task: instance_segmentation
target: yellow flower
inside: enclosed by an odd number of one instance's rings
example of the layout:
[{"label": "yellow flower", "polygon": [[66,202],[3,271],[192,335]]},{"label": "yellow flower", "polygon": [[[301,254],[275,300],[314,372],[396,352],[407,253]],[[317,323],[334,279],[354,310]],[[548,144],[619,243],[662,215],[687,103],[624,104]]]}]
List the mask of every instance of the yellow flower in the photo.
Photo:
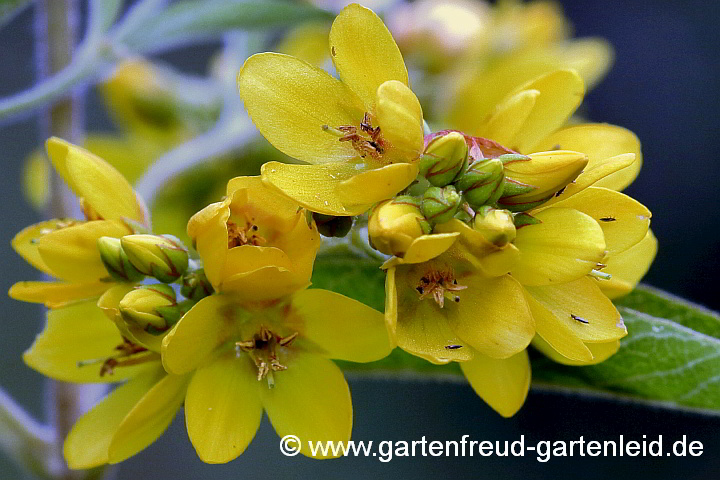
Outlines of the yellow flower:
[{"label": "yellow flower", "polygon": [[[456,218],[435,226],[431,235],[417,236],[402,258],[395,257],[386,262],[386,321],[400,348],[439,364],[457,360],[476,392],[503,416],[511,416],[521,407],[529,387],[530,369],[525,349],[530,341],[550,357],[569,364],[588,364],[601,362],[617,351],[619,341],[627,332],[620,315],[607,297],[629,292],[646,271],[656,251],[656,243],[649,229],[650,213],[642,204],[615,190],[625,187],[638,174],[640,146],[632,132],[607,125],[582,125],[555,131],[570,115],[581,99],[573,86],[583,83],[573,71],[561,71],[538,78],[517,93],[522,95],[535,89],[534,99],[519,123],[501,122],[497,119],[518,118],[520,102],[504,101],[485,125],[491,125],[496,136],[489,140],[474,139],[479,150],[470,149],[471,160],[499,157],[497,138],[508,141],[514,151],[531,152],[527,160],[512,153],[505,172],[509,183],[514,177],[537,187],[535,192],[504,196],[498,202],[500,206],[526,194],[527,212],[514,215],[514,237],[507,228],[500,242],[488,237],[486,210],[480,210],[472,226]],[[516,193],[518,186],[503,187]]]},{"label": "yellow flower", "polygon": [[[228,182],[226,200],[210,205],[193,216],[188,223],[188,231],[204,264],[205,273],[216,291],[229,294],[248,300],[263,300],[278,297],[309,285],[314,259],[321,242],[321,238],[314,223],[308,223],[305,214],[296,203],[264,186],[259,177],[236,177]],[[273,289],[266,288],[267,284],[275,285]]]},{"label": "yellow flower", "polygon": [[133,223],[146,225],[148,220],[144,204],[121,174],[100,158],[83,149],[56,138],[51,138],[47,143],[48,154],[55,168],[78,198],[86,220],[56,219],[42,222],[31,226],[18,233],[12,241],[13,248],[29,263],[39,270],[60,280],[51,282],[28,281],[15,283],[8,294],[18,300],[43,303],[52,307],[60,306],[71,301],[98,296],[111,286],[110,277],[97,248],[97,240],[102,237],[118,238],[133,233]]},{"label": "yellow flower", "polygon": [[330,359],[364,362],[374,361],[387,355],[391,349],[382,314],[358,302],[333,292],[318,289],[300,290],[287,295],[284,287],[276,290],[272,282],[263,282],[262,288],[271,291],[265,295],[276,299],[261,301],[243,298],[230,293],[212,295],[198,302],[163,340],[162,359],[168,373],[181,375],[194,371],[185,400],[185,416],[189,436],[201,460],[210,463],[222,463],[230,461],[242,453],[253,439],[264,409],[279,436],[296,435],[303,444],[302,454],[310,456],[307,441],[349,441],[352,425],[352,409],[349,389],[341,371]]},{"label": "yellow flower", "polygon": [[46,327],[22,357],[29,366],[47,376],[63,381],[89,383],[127,382],[117,388],[76,422],[65,441],[64,454],[69,466],[74,469],[87,469],[107,463],[117,463],[135,454],[146,447],[162,434],[174,417],[184,398],[189,376],[167,375],[161,365],[159,350],[162,334],[151,342],[141,343],[125,328],[120,330],[116,327],[123,324],[118,308],[120,300],[133,289],[132,285],[116,285],[108,290],[99,300],[85,300],[49,311]]},{"label": "yellow flower", "polygon": [[340,80],[301,60],[285,55],[269,53],[254,55],[248,59],[238,75],[238,88],[249,114],[260,132],[279,150],[310,165],[292,165],[270,162],[262,168],[263,181],[312,211],[330,215],[357,215],[367,210],[375,203],[389,198],[409,185],[418,174],[417,162],[423,149],[423,119],[420,104],[408,85],[408,74],[400,52],[384,24],[373,12],[353,3],[345,8],[334,21],[330,34],[330,53]]}]

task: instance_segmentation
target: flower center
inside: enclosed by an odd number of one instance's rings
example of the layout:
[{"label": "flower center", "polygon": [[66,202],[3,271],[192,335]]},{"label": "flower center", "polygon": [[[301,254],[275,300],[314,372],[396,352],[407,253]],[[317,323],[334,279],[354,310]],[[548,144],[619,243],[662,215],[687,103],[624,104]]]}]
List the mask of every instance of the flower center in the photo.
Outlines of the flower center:
[{"label": "flower center", "polygon": [[253,360],[257,368],[257,377],[258,381],[267,378],[268,388],[274,388],[274,382],[273,372],[286,370],[288,367],[280,363],[277,351],[278,347],[289,347],[298,335],[298,331],[292,334],[284,337],[275,334],[264,326],[261,326],[259,332],[254,335],[250,340],[244,341],[239,341],[235,343],[237,353],[246,352]]},{"label": "flower center", "polygon": [[230,249],[237,246],[248,245],[261,246],[267,243],[267,241],[263,236],[259,235],[259,226],[253,223],[251,218],[246,215],[245,217],[244,225],[240,225],[229,219],[227,223],[228,239],[228,248]]},{"label": "flower center", "polygon": [[420,301],[430,296],[442,309],[446,298],[459,304],[461,298],[452,292],[456,292],[467,288],[467,286],[459,285],[456,280],[452,269],[442,270],[437,270],[433,269],[423,275],[420,279],[416,287]]},{"label": "flower center", "polygon": [[327,125],[322,126],[323,130],[339,137],[339,141],[344,142],[350,142],[359,155],[364,158],[368,155],[375,159],[379,159],[384,152],[386,146],[381,134],[380,127],[372,127],[372,116],[366,112],[359,126],[349,125],[334,127]]},{"label": "flower center", "polygon": [[123,343],[114,348],[119,352],[117,355],[102,358],[80,361],[77,364],[78,367],[101,364],[99,373],[100,377],[106,375],[112,375],[116,367],[123,367],[142,364],[151,361],[159,360],[157,353],[151,351],[124,338]]}]

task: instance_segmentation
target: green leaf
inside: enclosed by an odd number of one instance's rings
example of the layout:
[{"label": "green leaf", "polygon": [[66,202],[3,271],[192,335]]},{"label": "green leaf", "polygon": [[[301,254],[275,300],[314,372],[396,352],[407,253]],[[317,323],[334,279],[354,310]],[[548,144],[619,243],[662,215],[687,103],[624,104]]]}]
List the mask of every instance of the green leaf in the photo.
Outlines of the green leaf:
[{"label": "green leaf", "polygon": [[31,0],[0,0],[0,28],[4,27],[8,23],[18,14],[26,7],[31,4]]},{"label": "green leaf", "polygon": [[206,1],[186,0],[173,4],[157,15],[149,18],[144,22],[138,24],[132,32],[124,34],[126,46],[139,52],[155,51],[199,40],[216,38],[225,32],[232,30],[255,30],[286,26],[310,20],[330,20],[333,14],[308,4],[279,1]]},{"label": "green leaf", "polygon": [[[617,354],[601,364],[582,367],[559,365],[534,351],[533,357],[533,387],[571,392],[625,401],[629,400],[661,407],[691,409],[715,415],[720,414],[720,316],[713,312],[653,288],[642,286],[617,303],[628,329],[629,335],[621,340],[621,347]],[[379,269],[379,263],[368,259],[347,246],[330,249],[318,256],[313,277],[313,288],[325,288],[347,295],[382,311],[384,306],[384,275]],[[345,370],[363,376],[395,376],[422,380],[440,376],[465,381],[457,364],[436,366],[396,349],[390,356],[377,362],[366,364],[341,363]]]}]

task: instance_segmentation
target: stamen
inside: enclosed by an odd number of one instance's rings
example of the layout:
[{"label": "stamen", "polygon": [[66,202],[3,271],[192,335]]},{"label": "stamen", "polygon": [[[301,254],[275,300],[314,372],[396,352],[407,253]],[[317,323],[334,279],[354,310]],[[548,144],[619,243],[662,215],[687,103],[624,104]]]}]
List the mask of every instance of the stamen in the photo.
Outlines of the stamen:
[{"label": "stamen", "polygon": [[76,362],[78,368],[91,365],[102,364],[99,372],[100,378],[107,374],[112,375],[116,367],[122,367],[136,365],[159,359],[156,354],[139,345],[133,343],[125,339],[123,344],[118,345],[115,349],[121,353],[109,357],[85,360]]},{"label": "stamen", "polygon": [[452,270],[448,270],[442,271],[432,270],[422,277],[416,289],[420,296],[420,301],[431,295],[433,299],[441,308],[444,308],[445,298],[458,304],[460,301],[460,297],[452,293],[466,289],[468,286],[459,285]]},{"label": "stamen", "polygon": [[244,227],[240,227],[234,222],[229,220],[227,223],[228,239],[228,248],[230,249],[239,246],[248,245],[261,246],[267,243],[266,239],[256,233],[259,229],[258,225],[254,224],[252,219],[245,213],[245,218],[246,222]]},{"label": "stamen", "polygon": [[328,125],[322,125],[322,130],[339,138],[339,141],[344,142],[346,141],[351,143],[353,147],[363,158],[369,155],[377,160],[384,153],[385,147],[385,143],[381,135],[381,131],[380,127],[372,127],[372,117],[367,111],[358,127],[353,125],[346,125],[335,127]]},{"label": "stamen", "polygon": [[273,373],[286,370],[288,366],[282,365],[277,357],[276,347],[288,347],[298,336],[298,332],[295,332],[290,335],[283,337],[276,335],[264,326],[261,326],[259,332],[254,335],[252,339],[245,341],[237,341],[235,344],[238,355],[242,352],[246,352],[253,360],[257,368],[257,380],[267,379],[268,384],[268,388],[273,388],[275,383]]},{"label": "stamen", "polygon": [[612,277],[612,275],[607,273],[602,272],[599,270],[593,269],[589,274],[589,276],[602,280],[610,280]]}]

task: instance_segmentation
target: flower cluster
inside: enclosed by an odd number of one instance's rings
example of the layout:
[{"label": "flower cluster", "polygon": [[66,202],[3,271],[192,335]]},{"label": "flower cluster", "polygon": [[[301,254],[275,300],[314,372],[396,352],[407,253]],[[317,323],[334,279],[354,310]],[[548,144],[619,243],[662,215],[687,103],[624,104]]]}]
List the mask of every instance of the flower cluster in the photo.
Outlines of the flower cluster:
[{"label": "flower cluster", "polygon": [[[631,131],[604,124],[565,125],[584,96],[584,78],[574,69],[552,70],[517,86],[484,115],[474,115],[475,103],[454,98],[456,116],[475,119],[470,126],[448,120],[447,129],[430,132],[398,46],[378,15],[354,3],[339,13],[330,30],[329,53],[339,78],[289,54],[261,53],[248,58],[237,77],[240,95],[255,126],[274,147],[303,163],[266,162],[260,176],[231,178],[222,199],[197,212],[186,225],[190,246],[172,236],[153,234],[147,208],[120,173],[91,152],[53,137],[46,146],[54,167],[77,196],[85,219],[55,219],[26,228],[11,243],[30,264],[58,281],[16,283],[9,292],[14,299],[45,304],[49,309],[46,327],[23,357],[28,365],[46,375],[64,381],[123,383],[76,423],[65,442],[65,458],[73,469],[119,462],[142,450],[162,434],[183,404],[188,434],[201,460],[211,463],[229,462],[247,449],[265,411],[278,435],[295,435],[302,441],[349,441],[353,423],[349,388],[335,360],[366,363],[385,358],[395,347],[439,365],[457,361],[474,390],[499,414],[510,417],[522,406],[530,384],[529,344],[560,363],[583,365],[601,362],[616,352],[627,329],[610,299],[628,293],[643,276],[655,254],[656,242],[649,229],[650,211],[620,191],[636,178],[641,162],[639,143]],[[337,293],[309,287],[322,236],[345,236],[354,217],[366,218],[369,246],[385,256],[385,313]]]}]

